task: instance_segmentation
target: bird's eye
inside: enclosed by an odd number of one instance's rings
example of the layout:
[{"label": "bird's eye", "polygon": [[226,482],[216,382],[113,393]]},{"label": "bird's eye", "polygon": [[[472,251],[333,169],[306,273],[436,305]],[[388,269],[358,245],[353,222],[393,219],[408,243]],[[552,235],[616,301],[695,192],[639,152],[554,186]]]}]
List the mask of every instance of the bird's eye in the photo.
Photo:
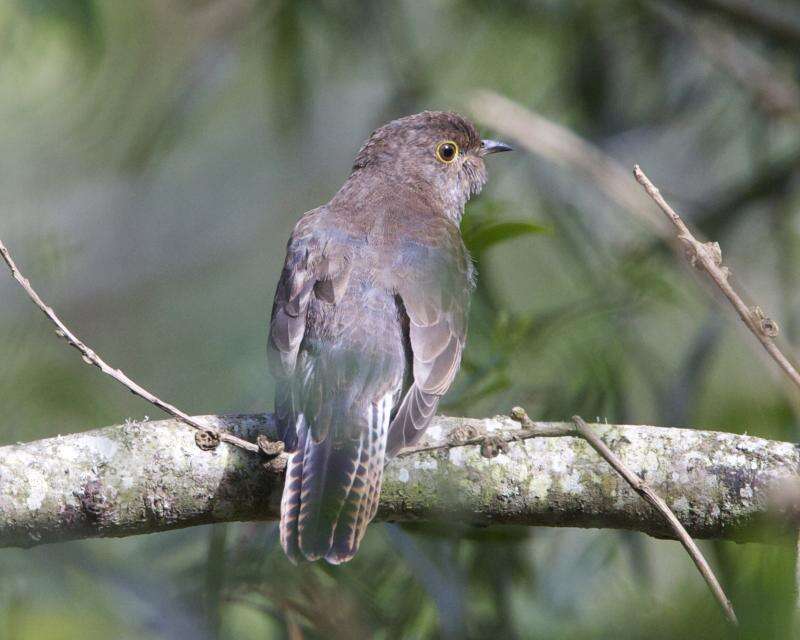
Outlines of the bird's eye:
[{"label": "bird's eye", "polygon": [[457,157],[459,153],[459,147],[455,142],[447,140],[439,143],[436,148],[435,155],[439,161],[447,164],[453,162]]}]

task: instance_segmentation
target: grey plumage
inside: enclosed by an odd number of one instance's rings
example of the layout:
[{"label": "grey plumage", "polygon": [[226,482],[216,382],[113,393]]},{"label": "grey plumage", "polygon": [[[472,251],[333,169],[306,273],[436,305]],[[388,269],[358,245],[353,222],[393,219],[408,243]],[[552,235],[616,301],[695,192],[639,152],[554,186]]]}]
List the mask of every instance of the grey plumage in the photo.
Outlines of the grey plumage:
[{"label": "grey plumage", "polygon": [[291,237],[272,312],[268,348],[270,368],[277,381],[275,408],[281,438],[291,454],[281,508],[281,544],[291,560],[325,558],[333,564],[349,560],[357,551],[367,525],[376,514],[385,459],[421,437],[458,370],[465,341],[473,268],[458,227],[467,199],[481,190],[486,178],[483,156],[508,147],[491,141],[481,141],[474,126],[456,113],[425,112],[396,120],[375,131],[359,151],[350,177],[329,203],[302,216]]}]

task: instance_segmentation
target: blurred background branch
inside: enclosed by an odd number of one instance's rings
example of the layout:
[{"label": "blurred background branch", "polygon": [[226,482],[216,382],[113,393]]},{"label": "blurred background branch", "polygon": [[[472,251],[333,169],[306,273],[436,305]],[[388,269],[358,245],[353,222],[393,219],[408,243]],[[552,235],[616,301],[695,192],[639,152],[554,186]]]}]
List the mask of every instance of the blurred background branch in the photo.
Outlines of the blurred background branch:
[{"label": "blurred background branch", "polygon": [[580,173],[583,179],[592,182],[613,202],[621,209],[630,215],[640,219],[660,235],[667,236],[668,227],[663,220],[652,215],[652,205],[634,186],[629,171],[619,162],[570,130],[504,97],[488,91],[483,91],[476,94],[470,103],[471,108],[477,119],[506,137],[520,142],[524,149],[560,166],[564,169]]},{"label": "blurred background branch", "polygon": [[759,106],[771,117],[791,120],[797,122],[800,117],[800,90],[794,78],[783,70],[775,69],[770,61],[742,41],[729,29],[708,19],[699,19],[695,16],[672,10],[659,2],[651,2],[654,12],[679,32],[688,33],[696,45],[707,59],[742,86],[745,90],[753,96]]},{"label": "blurred background branch", "polygon": [[787,2],[778,2],[771,0],[756,2],[752,0],[679,0],[680,3],[689,5],[693,9],[699,9],[708,11],[716,15],[721,15],[736,25],[751,30],[788,46],[797,46],[800,42],[800,12],[795,4]]}]

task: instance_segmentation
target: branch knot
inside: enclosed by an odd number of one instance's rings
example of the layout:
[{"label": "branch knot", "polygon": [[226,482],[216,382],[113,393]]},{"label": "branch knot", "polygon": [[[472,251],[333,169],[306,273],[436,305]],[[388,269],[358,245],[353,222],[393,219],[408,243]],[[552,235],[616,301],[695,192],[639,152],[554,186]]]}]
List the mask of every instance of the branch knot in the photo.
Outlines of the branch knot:
[{"label": "branch knot", "polygon": [[447,439],[449,444],[455,446],[465,444],[483,433],[483,430],[475,425],[467,423],[459,425],[450,431]]},{"label": "branch knot", "polygon": [[256,441],[260,451],[267,459],[272,459],[277,457],[285,451],[285,443],[280,440],[271,440],[263,434],[258,436]]},{"label": "branch knot", "polygon": [[220,443],[220,435],[213,431],[207,430],[205,431],[197,431],[195,435],[195,442],[200,449],[204,451],[210,451],[216,449]]},{"label": "branch knot", "polygon": [[684,243],[686,256],[692,267],[701,270],[705,268],[705,261],[708,260],[721,271],[724,278],[727,278],[729,271],[722,263],[722,255],[721,248],[718,242],[714,241],[710,241],[702,243],[696,240],[693,236],[685,234],[681,234],[677,237]]},{"label": "branch knot", "polygon": [[780,330],[778,324],[764,313],[762,309],[758,306],[754,306],[751,310],[751,314],[758,328],[763,335],[769,338],[774,338],[778,336]]},{"label": "branch knot", "polygon": [[482,457],[491,459],[496,457],[502,453],[507,453],[509,445],[503,437],[499,435],[492,434],[484,437],[481,443],[481,447],[480,452]]}]

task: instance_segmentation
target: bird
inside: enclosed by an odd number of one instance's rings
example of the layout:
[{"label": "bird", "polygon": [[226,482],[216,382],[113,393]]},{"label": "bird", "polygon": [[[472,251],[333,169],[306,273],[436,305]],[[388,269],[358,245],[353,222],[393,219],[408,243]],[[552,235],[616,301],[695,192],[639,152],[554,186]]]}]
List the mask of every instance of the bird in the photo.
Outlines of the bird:
[{"label": "bird", "polygon": [[420,439],[459,369],[466,338],[470,295],[475,283],[475,269],[461,236],[460,225],[466,202],[481,191],[487,179],[485,157],[512,149],[502,142],[481,138],[474,124],[455,112],[426,111],[391,121],[375,130],[357,152],[349,177],[328,203],[302,215],[291,233],[271,312],[268,341],[268,366],[275,381],[275,419],[279,436],[289,454],[281,503],[280,542],[292,562],[323,560],[335,565],[352,559],[378,506],[384,467],[388,459]]}]

